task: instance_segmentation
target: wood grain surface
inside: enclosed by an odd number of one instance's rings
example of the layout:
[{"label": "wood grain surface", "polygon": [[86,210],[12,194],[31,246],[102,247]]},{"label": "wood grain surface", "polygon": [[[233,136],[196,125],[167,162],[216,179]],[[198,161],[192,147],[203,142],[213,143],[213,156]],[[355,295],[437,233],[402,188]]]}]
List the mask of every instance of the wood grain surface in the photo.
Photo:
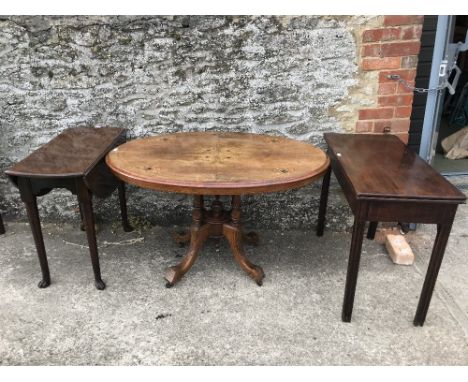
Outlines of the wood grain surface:
[{"label": "wood grain surface", "polygon": [[125,130],[120,128],[105,128],[78,127],[66,129],[57,136],[6,171],[6,175],[15,176],[35,177],[48,178],[55,177],[60,178],[81,176],[85,175],[105,156],[109,149],[118,144],[118,141],[125,141]]},{"label": "wood grain surface", "polygon": [[128,183],[147,188],[165,191],[204,195],[235,195],[282,191],[303,186],[322,176],[329,166],[329,159],[322,150],[310,144],[281,137],[253,134],[239,133],[191,132],[151,137],[130,141],[108,153],[106,162],[116,176]]},{"label": "wood grain surface", "polygon": [[422,159],[411,149],[406,146],[395,136],[388,134],[348,134],[326,133],[324,137],[329,147],[329,153],[333,161],[337,162],[343,170],[357,198],[384,198],[407,199],[425,199],[461,203],[465,202],[466,196]]}]

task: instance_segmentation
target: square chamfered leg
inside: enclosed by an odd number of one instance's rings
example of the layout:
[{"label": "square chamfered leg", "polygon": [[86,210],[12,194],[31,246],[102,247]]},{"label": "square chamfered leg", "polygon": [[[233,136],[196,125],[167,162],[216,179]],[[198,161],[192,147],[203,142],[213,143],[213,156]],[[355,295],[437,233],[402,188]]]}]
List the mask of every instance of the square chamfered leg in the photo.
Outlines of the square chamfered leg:
[{"label": "square chamfered leg", "polygon": [[126,195],[125,183],[121,181],[119,181],[118,186],[118,190],[120,206],[121,215],[122,223],[123,230],[126,232],[131,232],[133,231],[133,227],[129,224],[127,212]]},{"label": "square chamfered leg", "polygon": [[361,202],[358,206],[354,221],[348,263],[344,298],[342,310],[342,321],[350,323],[352,314],[359,267],[361,255],[362,244],[366,221],[365,218],[365,214],[366,204]]},{"label": "square chamfered leg", "polygon": [[437,278],[442,262],[456,212],[457,206],[455,206],[451,215],[446,222],[437,225],[437,233],[425,278],[420,297],[415,317],[413,322],[414,326],[423,326],[425,321],[434,289]]},{"label": "square chamfered leg", "polygon": [[41,227],[36,197],[33,193],[31,182],[29,178],[18,178],[18,185],[22,201],[24,202],[27,210],[27,213],[35,244],[38,256],[42,274],[42,280],[38,283],[39,288],[44,288],[49,286],[51,282],[49,269],[43,237]]},{"label": "square chamfered leg", "polygon": [[331,173],[332,170],[330,165],[323,178],[321,191],[319,211],[317,227],[317,233],[316,231],[317,236],[322,236],[324,231],[325,224],[325,220],[328,198],[329,188]]},{"label": "square chamfered leg", "polygon": [[369,225],[367,233],[367,239],[372,240],[375,238],[376,231],[378,226],[378,222],[374,221],[373,221],[369,223]]},{"label": "square chamfered leg", "polygon": [[0,234],[4,234],[5,233],[5,229],[2,217],[0,214]]},{"label": "square chamfered leg", "polygon": [[92,265],[95,281],[95,285],[98,290],[103,290],[106,286],[101,277],[100,267],[98,253],[94,220],[94,217],[92,205],[92,194],[86,186],[81,178],[76,180],[76,189],[81,212],[83,217],[83,221],[86,231]]}]

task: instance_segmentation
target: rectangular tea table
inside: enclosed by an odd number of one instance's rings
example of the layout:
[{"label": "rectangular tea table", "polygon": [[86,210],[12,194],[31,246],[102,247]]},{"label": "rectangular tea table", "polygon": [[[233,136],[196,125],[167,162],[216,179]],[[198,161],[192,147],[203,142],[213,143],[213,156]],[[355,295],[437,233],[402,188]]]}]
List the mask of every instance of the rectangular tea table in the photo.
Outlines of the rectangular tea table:
[{"label": "rectangular tea table", "polygon": [[331,169],[341,186],[354,215],[354,221],[342,312],[342,320],[350,323],[352,313],[364,231],[366,221],[370,222],[367,238],[373,239],[378,222],[397,222],[437,224],[437,233],[414,321],[414,326],[423,326],[458,205],[465,202],[467,197],[393,135],[359,134],[344,134],[328,133],[324,135],[327,143],[331,166],[323,181],[317,235],[321,236],[323,232]]}]

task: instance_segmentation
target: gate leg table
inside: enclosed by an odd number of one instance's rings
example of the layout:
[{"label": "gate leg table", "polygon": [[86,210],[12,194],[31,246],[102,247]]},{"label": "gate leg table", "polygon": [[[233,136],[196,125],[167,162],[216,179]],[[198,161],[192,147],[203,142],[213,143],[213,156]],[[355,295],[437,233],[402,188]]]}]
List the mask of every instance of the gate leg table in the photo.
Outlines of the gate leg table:
[{"label": "gate leg table", "polygon": [[9,169],[6,173],[15,185],[19,188],[21,199],[25,204],[42,272],[42,279],[38,285],[41,289],[49,286],[51,282],[49,269],[37,205],[37,197],[48,193],[55,188],[64,188],[77,195],[83,224],[86,231],[96,288],[100,290],[105,289],[105,284],[101,277],[92,204],[92,196],[107,197],[118,187],[123,229],[128,232],[132,230],[127,219],[124,184],[112,175],[105,163],[104,158],[108,151],[125,142],[125,130],[118,128],[93,128],[85,127],[67,129],[49,142]]},{"label": "gate leg table", "polygon": [[[344,134],[328,133],[324,135],[328,147],[328,152],[331,162],[331,167],[345,195],[354,215],[354,220],[342,311],[342,321],[351,322],[363,238],[366,221],[370,222],[367,237],[373,239],[378,222],[395,222],[399,221],[415,223],[437,224],[437,233],[414,320],[414,326],[422,326],[425,320],[436,281],[458,205],[465,202],[467,197],[393,135],[365,134]],[[317,234],[322,236],[325,223],[325,216],[331,169],[323,179]]]},{"label": "gate leg table", "polygon": [[[241,195],[281,191],[302,187],[323,176],[329,166],[329,161],[325,153],[313,145],[281,137],[254,134],[232,133],[197,132],[172,134],[140,139],[128,142],[111,151],[106,158],[106,162],[117,177],[124,181],[138,186],[162,191],[183,193],[193,195],[192,223],[189,234],[182,235],[176,234],[174,238],[178,243],[191,241],[187,253],[179,264],[168,268],[165,273],[166,286],[171,287],[181,279],[193,265],[205,241],[209,238],[226,238],[236,261],[241,267],[258,285],[262,285],[264,274],[262,268],[248,260],[243,249],[243,242],[256,244],[258,237],[253,233],[244,233],[241,222]],[[219,196],[228,196],[232,199],[230,209],[226,209],[221,201]],[[209,211],[204,207],[204,196],[215,196]]]}]

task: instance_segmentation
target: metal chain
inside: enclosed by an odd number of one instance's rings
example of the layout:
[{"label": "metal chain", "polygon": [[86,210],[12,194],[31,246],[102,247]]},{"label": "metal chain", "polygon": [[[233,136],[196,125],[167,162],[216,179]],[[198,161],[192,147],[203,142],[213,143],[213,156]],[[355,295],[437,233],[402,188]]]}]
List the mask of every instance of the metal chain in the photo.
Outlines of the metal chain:
[{"label": "metal chain", "polygon": [[453,69],[457,62],[460,51],[460,44],[459,42],[455,52],[453,61],[450,64],[449,71],[445,78],[444,83],[436,87],[430,88],[415,87],[411,85],[404,79],[400,75],[394,74],[388,75],[387,78],[398,82],[408,89],[417,93],[427,93],[430,91],[438,91],[447,88],[448,80],[452,73]]},{"label": "metal chain", "polygon": [[436,90],[441,90],[445,88],[446,88],[446,84],[431,88],[427,88],[415,87],[409,84],[406,80],[402,79],[399,75],[393,74],[387,76],[388,79],[394,80],[400,83],[405,87],[410,90],[419,93],[428,93],[429,91]]}]

